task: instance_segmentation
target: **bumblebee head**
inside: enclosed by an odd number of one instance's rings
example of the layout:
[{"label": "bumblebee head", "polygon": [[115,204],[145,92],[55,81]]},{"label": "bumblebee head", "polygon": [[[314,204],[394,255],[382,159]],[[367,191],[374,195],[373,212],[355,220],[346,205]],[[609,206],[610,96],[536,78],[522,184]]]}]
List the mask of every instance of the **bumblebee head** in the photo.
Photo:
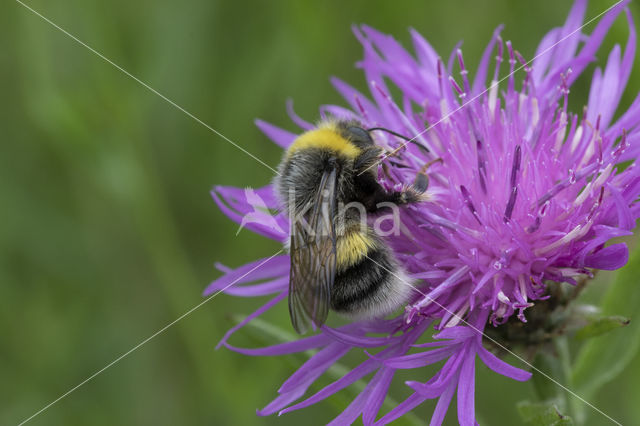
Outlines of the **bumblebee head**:
[{"label": "bumblebee head", "polygon": [[358,122],[354,120],[348,121],[338,122],[338,127],[340,128],[342,135],[357,147],[365,149],[376,144],[371,136],[371,132],[376,131],[382,131],[391,134],[404,140],[408,143],[412,143],[417,145],[428,153],[430,151],[413,139],[386,128],[380,127],[365,128]]},{"label": "bumblebee head", "polygon": [[343,132],[346,138],[353,144],[359,148],[363,149],[368,148],[374,145],[374,142],[369,132],[363,128],[357,125],[351,125],[347,124]]}]

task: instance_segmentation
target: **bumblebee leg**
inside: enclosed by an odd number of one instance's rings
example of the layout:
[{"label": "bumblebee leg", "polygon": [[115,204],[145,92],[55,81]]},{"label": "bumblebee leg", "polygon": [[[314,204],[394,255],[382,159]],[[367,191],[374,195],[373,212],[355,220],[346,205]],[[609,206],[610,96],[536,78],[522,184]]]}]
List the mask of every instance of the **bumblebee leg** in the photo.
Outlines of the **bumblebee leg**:
[{"label": "bumblebee leg", "polygon": [[370,198],[368,204],[370,211],[376,211],[380,208],[379,205],[384,204],[404,205],[419,202],[425,201],[427,200],[422,191],[412,185],[399,191],[386,191],[380,187]]},{"label": "bumblebee leg", "polygon": [[416,191],[420,193],[425,193],[428,188],[429,183],[429,179],[427,175],[425,175],[427,174],[422,172],[417,174],[415,179],[412,185],[412,188]]},{"label": "bumblebee leg", "polygon": [[437,158],[435,159],[430,161],[423,166],[422,167],[420,170],[420,172],[425,173],[428,169],[429,167],[438,162],[442,163],[445,161],[441,158]]},{"label": "bumblebee leg", "polygon": [[381,166],[383,171],[386,177],[390,179],[391,181],[392,177],[389,168],[388,164],[384,162],[380,164],[382,165]]},{"label": "bumblebee leg", "polygon": [[375,148],[371,149],[368,149],[357,158],[354,163],[354,168],[359,174],[371,168],[379,161],[381,152],[382,152],[380,148]]},{"label": "bumblebee leg", "polygon": [[[425,164],[418,172],[412,185],[404,188],[398,191],[387,191],[381,186],[374,175],[370,173],[357,174],[354,184],[360,194],[359,198],[363,203],[368,212],[372,212],[379,211],[381,205],[388,204],[403,205],[430,200],[425,194],[429,184],[429,179],[426,173],[427,168],[437,161],[443,161],[438,159]],[[390,175],[388,165],[382,162],[382,168],[385,174]]]},{"label": "bumblebee leg", "polygon": [[397,148],[390,151],[389,150],[385,150],[384,152],[384,156],[385,158],[400,157],[400,153],[404,146],[403,147],[402,145]]},{"label": "bumblebee leg", "polygon": [[417,174],[414,180],[412,187],[415,190],[420,193],[424,193],[428,189],[429,181],[428,174],[427,176],[426,172],[430,166],[438,162],[442,163],[443,161],[440,157],[425,164],[420,170]]}]

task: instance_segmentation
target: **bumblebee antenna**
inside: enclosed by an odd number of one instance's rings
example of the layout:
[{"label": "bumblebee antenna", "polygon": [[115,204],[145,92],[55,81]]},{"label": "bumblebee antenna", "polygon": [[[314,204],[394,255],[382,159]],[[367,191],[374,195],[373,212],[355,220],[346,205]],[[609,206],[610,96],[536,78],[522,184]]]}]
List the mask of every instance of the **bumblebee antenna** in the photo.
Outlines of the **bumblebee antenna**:
[{"label": "bumblebee antenna", "polygon": [[369,132],[378,130],[386,132],[398,137],[406,141],[410,142],[414,141],[413,140],[396,132],[392,131],[392,130],[380,127],[376,127],[372,128],[366,129],[368,133]]},{"label": "bumblebee antenna", "polygon": [[392,130],[380,127],[374,127],[372,128],[367,129],[366,128],[367,132],[376,131],[383,131],[398,137],[404,140],[408,143],[413,143],[417,145],[419,147],[425,150],[427,151],[425,152],[431,152],[425,147],[419,143],[415,140],[415,137],[411,139]]}]

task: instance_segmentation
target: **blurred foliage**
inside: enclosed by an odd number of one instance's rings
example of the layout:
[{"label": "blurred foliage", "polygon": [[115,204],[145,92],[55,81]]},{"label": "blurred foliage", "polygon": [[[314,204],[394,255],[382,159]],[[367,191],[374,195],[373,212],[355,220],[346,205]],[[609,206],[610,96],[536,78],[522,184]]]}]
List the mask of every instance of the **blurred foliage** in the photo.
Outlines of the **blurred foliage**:
[{"label": "blurred foliage", "polygon": [[[0,424],[13,424],[22,421],[197,304],[207,283],[219,275],[212,267],[214,260],[233,266],[277,251],[277,244],[244,231],[235,237],[236,227],[219,212],[207,193],[213,184],[260,187],[272,178],[271,172],[19,4],[9,0],[0,4],[0,200],[0,299]],[[319,104],[342,102],[327,80],[334,74],[364,90],[364,80],[354,65],[362,51],[350,30],[352,23],[366,23],[393,35],[409,47],[408,27],[418,29],[445,58],[460,39],[467,64],[473,68],[496,25],[506,23],[504,34],[525,57],[531,57],[542,35],[565,18],[571,2],[454,1],[446,2],[405,1],[244,2],[193,0],[186,2],[165,1],[30,0],[26,3],[273,167],[282,153],[252,125],[256,116],[291,129],[283,104],[292,96],[299,115],[315,121]],[[250,313],[261,301],[218,296],[32,420],[30,424],[305,424],[327,422],[347,405],[343,395],[305,411],[279,417],[257,418],[254,411],[272,400],[278,387],[300,362],[296,359],[252,358],[213,348],[237,313]],[[532,386],[512,381],[478,367],[477,416],[486,424],[519,424],[516,401],[534,397]],[[589,400],[624,424],[637,423],[640,413],[637,401],[640,387],[640,356],[627,363],[626,374],[614,378]],[[572,90],[572,104],[578,108],[586,102],[589,78],[581,78]],[[621,18],[605,43],[626,43],[627,31]],[[597,301],[610,280],[600,278],[584,296]],[[640,90],[640,73],[637,68],[632,75],[624,105]],[[286,306],[279,306],[268,320],[287,327]],[[591,2],[587,16],[594,16],[614,2],[604,0]],[[405,397],[408,391],[399,378],[390,392],[397,401]],[[426,420],[434,405],[429,401],[414,412]],[[591,412],[587,424],[603,424],[605,419]],[[455,404],[451,406],[446,422],[456,424]],[[606,313],[633,316],[634,312],[618,312],[614,304]],[[640,9],[635,2],[631,7],[640,21]]]},{"label": "blurred foliage", "polygon": [[[631,321],[624,317],[606,317],[618,323],[611,326],[610,332],[598,338],[588,341],[581,349],[573,367],[571,384],[582,398],[591,398],[594,393],[605,384],[620,374],[637,355],[640,344],[640,322],[636,315],[640,306],[640,291],[638,291],[638,277],[640,273],[640,251],[636,250],[628,265],[617,274],[616,278],[601,302],[602,309],[604,314],[623,314],[636,319]],[[581,419],[584,415],[584,407],[579,401],[573,400],[578,415],[577,419]],[[621,324],[627,325],[622,330],[615,330]]]},{"label": "blurred foliage", "polygon": [[524,401],[518,404],[518,409],[523,420],[526,425],[535,426],[573,426],[574,424],[571,418],[560,413],[557,407],[553,404],[531,403],[527,401]]}]

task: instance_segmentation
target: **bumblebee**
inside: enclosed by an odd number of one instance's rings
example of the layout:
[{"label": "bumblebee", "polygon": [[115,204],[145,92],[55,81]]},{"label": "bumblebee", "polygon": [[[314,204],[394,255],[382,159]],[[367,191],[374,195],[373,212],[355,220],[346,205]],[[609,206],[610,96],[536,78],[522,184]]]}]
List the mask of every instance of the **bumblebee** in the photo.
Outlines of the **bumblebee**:
[{"label": "bumblebee", "polygon": [[[378,212],[390,203],[395,206],[424,201],[428,182],[425,174],[419,174],[413,184],[400,191],[386,191],[377,180],[377,162],[385,150],[374,143],[370,131],[387,129],[377,128],[366,130],[357,121],[323,121],[314,129],[300,135],[287,150],[279,167],[279,175],[274,182],[276,190],[291,219],[289,248],[291,259],[288,305],[293,328],[302,335],[313,324],[319,327],[326,321],[330,309],[352,319],[368,319],[386,316],[407,302],[412,292],[410,281],[386,242],[367,224],[363,215]],[[356,203],[362,208],[339,208]]]}]

